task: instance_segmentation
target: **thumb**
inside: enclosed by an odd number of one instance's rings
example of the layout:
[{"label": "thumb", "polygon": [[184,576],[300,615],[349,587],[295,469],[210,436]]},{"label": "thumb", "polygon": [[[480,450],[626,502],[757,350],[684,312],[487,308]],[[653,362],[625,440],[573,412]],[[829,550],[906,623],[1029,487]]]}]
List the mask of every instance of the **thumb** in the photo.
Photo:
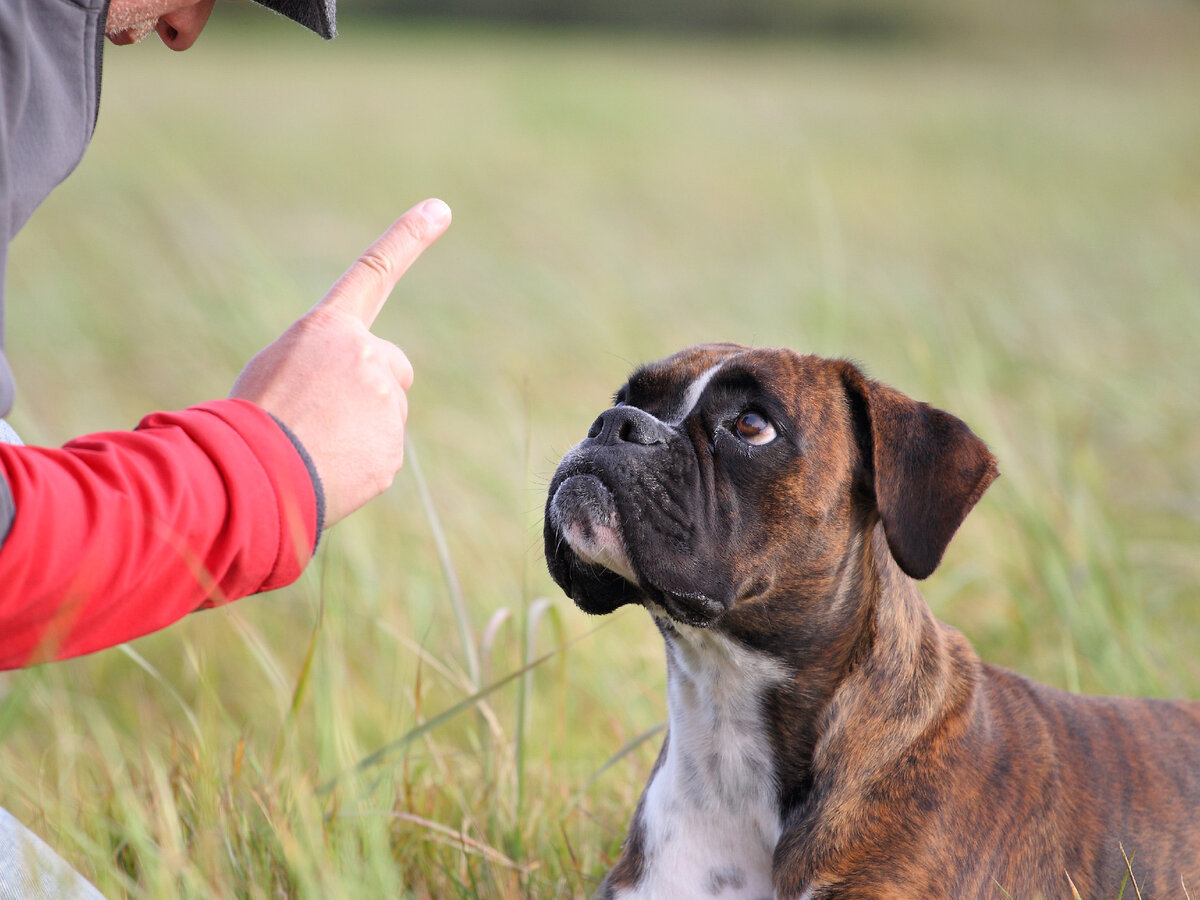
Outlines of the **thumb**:
[{"label": "thumb", "polygon": [[358,317],[368,328],[372,325],[399,279],[412,264],[449,226],[451,219],[450,208],[440,199],[429,199],[415,206],[397,219],[381,237],[377,239],[339,279],[325,296],[314,308],[334,309]]}]

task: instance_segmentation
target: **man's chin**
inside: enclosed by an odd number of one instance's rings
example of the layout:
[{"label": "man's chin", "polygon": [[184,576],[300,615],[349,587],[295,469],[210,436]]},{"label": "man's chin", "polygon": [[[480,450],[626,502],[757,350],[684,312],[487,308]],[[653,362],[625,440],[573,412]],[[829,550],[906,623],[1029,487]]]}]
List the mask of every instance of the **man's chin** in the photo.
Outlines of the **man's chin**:
[{"label": "man's chin", "polygon": [[139,23],[114,31],[107,31],[106,36],[111,43],[118,46],[124,46],[138,43],[154,32],[158,19],[149,22]]}]

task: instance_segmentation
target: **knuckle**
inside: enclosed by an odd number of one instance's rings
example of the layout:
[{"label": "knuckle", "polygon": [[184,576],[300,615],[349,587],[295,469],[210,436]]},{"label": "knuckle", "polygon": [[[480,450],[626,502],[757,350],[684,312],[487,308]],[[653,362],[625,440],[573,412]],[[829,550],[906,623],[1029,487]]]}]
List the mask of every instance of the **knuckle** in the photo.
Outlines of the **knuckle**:
[{"label": "knuckle", "polygon": [[385,283],[393,279],[396,266],[392,259],[376,247],[372,247],[362,254],[359,259],[359,265]]},{"label": "knuckle", "polygon": [[383,349],[387,356],[388,362],[395,377],[402,389],[406,390],[412,385],[414,378],[414,370],[411,361],[400,347],[388,342]]},{"label": "knuckle", "polygon": [[292,327],[302,334],[310,334],[328,332],[342,327],[346,320],[345,314],[340,310],[330,306],[318,305],[308,311],[305,315],[295,322]]},{"label": "knuckle", "polygon": [[401,352],[398,357],[397,370],[402,382],[409,384],[413,383],[415,372],[412,364],[407,356]]},{"label": "knuckle", "polygon": [[425,225],[425,221],[418,216],[409,215],[400,218],[396,223],[403,233],[403,236],[411,240],[419,243],[424,242],[427,230]]},{"label": "knuckle", "polygon": [[382,493],[389,489],[394,483],[398,467],[395,469],[389,467],[385,470],[383,470],[378,473],[375,480],[375,486],[377,493]]}]

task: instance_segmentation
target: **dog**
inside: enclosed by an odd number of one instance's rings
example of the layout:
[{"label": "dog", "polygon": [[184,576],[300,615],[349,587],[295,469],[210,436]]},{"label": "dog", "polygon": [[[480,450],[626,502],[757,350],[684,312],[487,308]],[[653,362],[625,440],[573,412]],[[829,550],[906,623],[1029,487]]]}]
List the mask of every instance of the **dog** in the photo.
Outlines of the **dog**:
[{"label": "dog", "polygon": [[963,421],[866,377],[854,364],[778,350],[710,343],[637,369],[580,443],[567,453],[550,482],[543,532],[550,575],[584,612],[599,615],[636,603],[648,609],[666,644],[668,727],[660,754],[633,816],[622,851],[595,896],[604,900],[864,900],[868,898],[1118,898],[1132,869],[1141,897],[1182,897],[1200,889],[1200,703],[1081,696],[1059,691],[982,662],[962,634],[935,619],[914,582],[931,575],[960,524],[998,474],[995,458]]}]

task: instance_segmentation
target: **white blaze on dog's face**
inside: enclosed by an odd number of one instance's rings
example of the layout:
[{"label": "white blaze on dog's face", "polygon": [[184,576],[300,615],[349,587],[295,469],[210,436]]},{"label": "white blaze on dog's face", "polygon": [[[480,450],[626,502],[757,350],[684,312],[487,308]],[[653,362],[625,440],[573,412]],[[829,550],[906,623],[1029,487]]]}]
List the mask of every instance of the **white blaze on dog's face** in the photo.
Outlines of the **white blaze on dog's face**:
[{"label": "white blaze on dog's face", "polygon": [[715,363],[687,386],[678,410],[673,412],[666,421],[672,426],[678,427],[693,413],[704,391],[715,375],[722,367],[723,363]]},{"label": "white blaze on dog's face", "polygon": [[[597,566],[613,572],[636,586],[640,581],[633,569],[621,530],[619,512],[604,499],[605,486],[598,480],[588,484],[590,476],[582,476],[582,482],[557,488],[561,495],[551,509],[564,539],[582,563]],[[677,428],[693,411],[704,389],[720,367],[719,363],[709,368],[692,382],[683,393],[679,406],[662,425]],[[589,501],[587,496],[573,498],[572,494],[583,490],[595,491],[593,495],[603,498],[600,502]],[[576,514],[566,514],[569,509]],[[625,405],[620,400],[618,406]]]}]

